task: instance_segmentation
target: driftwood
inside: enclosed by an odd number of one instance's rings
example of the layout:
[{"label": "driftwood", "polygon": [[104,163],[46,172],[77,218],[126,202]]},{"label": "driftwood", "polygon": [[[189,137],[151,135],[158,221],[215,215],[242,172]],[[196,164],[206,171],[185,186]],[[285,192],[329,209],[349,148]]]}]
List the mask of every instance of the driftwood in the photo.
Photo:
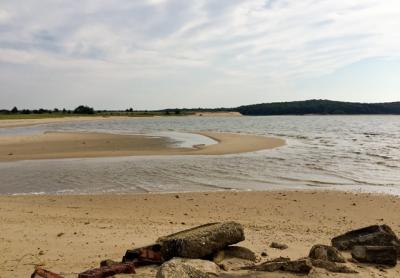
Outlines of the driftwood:
[{"label": "driftwood", "polygon": [[354,246],[358,245],[373,246],[395,246],[399,253],[400,250],[400,241],[396,235],[389,226],[385,225],[374,225],[363,228],[351,231],[344,234],[336,237],[332,239],[332,246],[333,246],[340,250],[351,250]]},{"label": "driftwood", "polygon": [[125,255],[122,260],[124,262],[130,262],[135,261],[137,266],[149,264],[162,264],[163,261],[161,257],[161,246],[158,244],[153,244],[155,245],[151,245],[138,248],[126,251]]},{"label": "driftwood", "polygon": [[331,272],[338,273],[358,273],[357,271],[353,269],[342,263],[337,263],[332,261],[317,259],[311,259],[312,264],[314,267],[321,268],[325,269]]},{"label": "driftwood", "polygon": [[93,269],[88,270],[78,275],[78,278],[104,278],[112,276],[118,274],[128,274],[135,273],[135,263],[133,262],[128,262],[126,263],[121,263],[113,264],[109,266],[103,266],[99,268]]},{"label": "driftwood", "polygon": [[57,274],[44,269],[39,267],[37,267],[34,272],[31,276],[31,278],[65,278]]},{"label": "driftwood", "polygon": [[353,258],[359,262],[379,264],[391,266],[396,266],[397,262],[397,253],[395,247],[391,246],[354,246],[351,254]]},{"label": "driftwood", "polygon": [[163,260],[168,260],[174,257],[191,258],[196,259],[211,255],[216,252],[223,249],[228,246],[244,240],[244,231],[241,224],[234,222],[224,222],[222,223],[213,223],[196,227],[191,229],[182,231],[174,234],[159,238],[157,242],[161,247],[161,255]]},{"label": "driftwood", "polygon": [[269,261],[258,265],[247,267],[243,267],[242,269],[257,271],[273,272],[278,271],[288,272],[302,274],[307,274],[311,271],[312,267],[313,267],[310,259],[301,259],[292,261],[285,259],[287,258],[281,258],[283,259],[278,259],[273,261]]}]

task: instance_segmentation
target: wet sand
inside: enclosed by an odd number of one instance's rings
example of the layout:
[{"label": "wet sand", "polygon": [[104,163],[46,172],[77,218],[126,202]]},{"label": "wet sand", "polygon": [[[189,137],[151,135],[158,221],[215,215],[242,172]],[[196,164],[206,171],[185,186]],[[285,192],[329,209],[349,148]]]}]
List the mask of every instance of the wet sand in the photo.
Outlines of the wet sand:
[{"label": "wet sand", "polygon": [[[157,237],[198,225],[215,221],[235,220],[243,224],[245,228],[246,240],[240,244],[253,250],[259,255],[265,251],[268,255],[264,260],[284,255],[294,259],[306,256],[313,243],[329,244],[332,237],[355,228],[378,223],[390,225],[396,233],[400,233],[400,198],[393,196],[332,192],[290,191],[288,192],[230,192],[208,193],[162,194],[68,196],[0,196],[0,219],[1,223],[0,244],[0,277],[28,277],[35,265],[42,265],[47,268],[63,274],[67,277],[75,277],[74,273],[97,266],[102,259],[121,259],[126,249],[152,243]],[[372,266],[358,266],[351,264],[360,274],[333,274],[317,268],[307,277],[400,277],[400,265],[392,269],[380,270]],[[138,270],[138,274],[122,277],[154,277],[154,268],[149,267]],[[272,241],[285,243],[290,247],[284,251],[268,248]],[[268,274],[259,277],[299,277],[293,275],[281,274]]]},{"label": "wet sand", "polygon": [[285,141],[281,139],[261,136],[239,134],[203,132],[202,135],[210,137],[218,141],[218,144],[206,146],[197,146],[194,148],[180,148],[172,147],[170,142],[165,138],[151,137],[143,135],[121,135],[101,133],[53,132],[36,135],[10,136],[4,136],[0,137],[0,161],[9,161],[39,159],[98,157],[132,156],[143,155],[214,155],[242,153],[274,148],[284,145]]},{"label": "wet sand", "polygon": [[0,120],[0,128],[7,128],[20,127],[36,125],[41,124],[59,123],[68,122],[77,122],[107,120],[126,119],[130,119],[130,117],[118,116],[109,116],[105,117],[101,116],[69,116],[67,117],[48,118],[32,119],[10,119]]}]

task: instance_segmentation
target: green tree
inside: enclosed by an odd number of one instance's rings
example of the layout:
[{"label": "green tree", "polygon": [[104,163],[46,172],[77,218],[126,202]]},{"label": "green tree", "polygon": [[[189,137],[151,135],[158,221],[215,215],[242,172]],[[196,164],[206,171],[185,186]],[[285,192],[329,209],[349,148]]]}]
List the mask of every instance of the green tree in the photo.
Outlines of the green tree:
[{"label": "green tree", "polygon": [[94,109],[88,106],[81,105],[79,106],[78,107],[74,109],[73,113],[76,114],[93,114],[95,113]]}]

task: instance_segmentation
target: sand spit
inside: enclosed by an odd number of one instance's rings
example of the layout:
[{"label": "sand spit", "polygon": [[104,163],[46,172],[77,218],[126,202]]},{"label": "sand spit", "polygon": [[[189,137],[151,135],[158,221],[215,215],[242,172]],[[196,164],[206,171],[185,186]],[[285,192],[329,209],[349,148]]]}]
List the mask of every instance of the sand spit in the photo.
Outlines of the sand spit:
[{"label": "sand spit", "polygon": [[[264,252],[268,255],[263,260],[271,259],[281,256],[297,259],[308,255],[310,248],[315,244],[330,244],[330,239],[350,230],[372,224],[389,224],[398,234],[400,219],[399,213],[400,201],[399,197],[368,194],[355,194],[340,192],[289,191],[285,192],[237,192],[166,194],[60,196],[0,196],[0,218],[2,229],[0,239],[2,250],[0,254],[0,277],[28,277],[35,265],[40,265],[68,277],[77,277],[73,274],[97,266],[100,260],[107,259],[120,260],[127,249],[151,243],[161,236],[206,223],[232,220],[241,223],[245,229],[246,240],[239,245],[250,248],[259,256]],[[333,274],[317,268],[308,277],[400,277],[400,266],[388,269],[364,265],[355,268],[360,274]],[[138,268],[138,274],[130,277],[155,277],[155,267]],[[287,244],[288,248],[283,250],[270,248],[270,244],[275,241]],[[266,273],[264,277],[299,277],[294,275],[278,273]],[[344,252],[345,257],[349,258],[350,254]]]},{"label": "sand spit", "polygon": [[211,137],[219,142],[218,144],[206,146],[197,146],[194,148],[180,148],[172,147],[167,138],[151,137],[143,135],[121,135],[101,133],[55,132],[50,132],[43,134],[35,135],[13,136],[6,136],[0,137],[0,161],[9,161],[39,159],[67,158],[98,157],[134,156],[139,155],[217,155],[250,152],[278,147],[284,145],[285,141],[281,139],[252,135],[248,135],[225,133],[201,133],[202,135]]},{"label": "sand spit", "polygon": [[195,116],[212,117],[233,117],[244,116],[239,112],[197,112],[193,115]]},{"label": "sand spit", "polygon": [[78,116],[76,117],[66,117],[54,118],[32,119],[16,119],[4,120],[0,120],[0,128],[9,128],[18,127],[31,126],[41,124],[59,123],[70,122],[77,122],[94,121],[115,120],[126,119],[130,119],[130,117],[116,116],[105,117],[101,116]]}]

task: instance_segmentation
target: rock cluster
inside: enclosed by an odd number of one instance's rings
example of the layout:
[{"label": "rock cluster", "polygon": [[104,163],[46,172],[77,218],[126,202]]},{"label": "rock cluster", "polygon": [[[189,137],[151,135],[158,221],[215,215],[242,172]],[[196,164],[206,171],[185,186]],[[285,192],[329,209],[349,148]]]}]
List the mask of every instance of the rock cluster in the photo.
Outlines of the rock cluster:
[{"label": "rock cluster", "polygon": [[[291,260],[290,258],[282,257],[262,261],[254,252],[244,247],[233,246],[245,239],[244,230],[241,224],[234,222],[224,222],[207,224],[159,238],[153,245],[127,250],[122,262],[116,262],[108,260],[102,262],[100,268],[89,270],[79,274],[78,278],[86,278],[109,277],[108,274],[129,273],[134,273],[137,267],[150,264],[160,265],[157,271],[156,278],[177,278],[246,277],[258,276],[254,273],[267,272],[288,272],[298,274],[309,274],[315,268],[322,268],[328,271],[338,273],[357,273],[346,260],[341,251],[351,251],[352,258],[351,263],[365,263],[392,267],[396,265],[400,249],[400,240],[388,225],[376,225],[354,230],[333,238],[331,246],[319,244],[313,245],[307,257]],[[42,269],[37,269],[31,277],[46,277],[63,278],[58,275]],[[290,247],[284,244],[272,243],[270,247],[283,250]]]}]

